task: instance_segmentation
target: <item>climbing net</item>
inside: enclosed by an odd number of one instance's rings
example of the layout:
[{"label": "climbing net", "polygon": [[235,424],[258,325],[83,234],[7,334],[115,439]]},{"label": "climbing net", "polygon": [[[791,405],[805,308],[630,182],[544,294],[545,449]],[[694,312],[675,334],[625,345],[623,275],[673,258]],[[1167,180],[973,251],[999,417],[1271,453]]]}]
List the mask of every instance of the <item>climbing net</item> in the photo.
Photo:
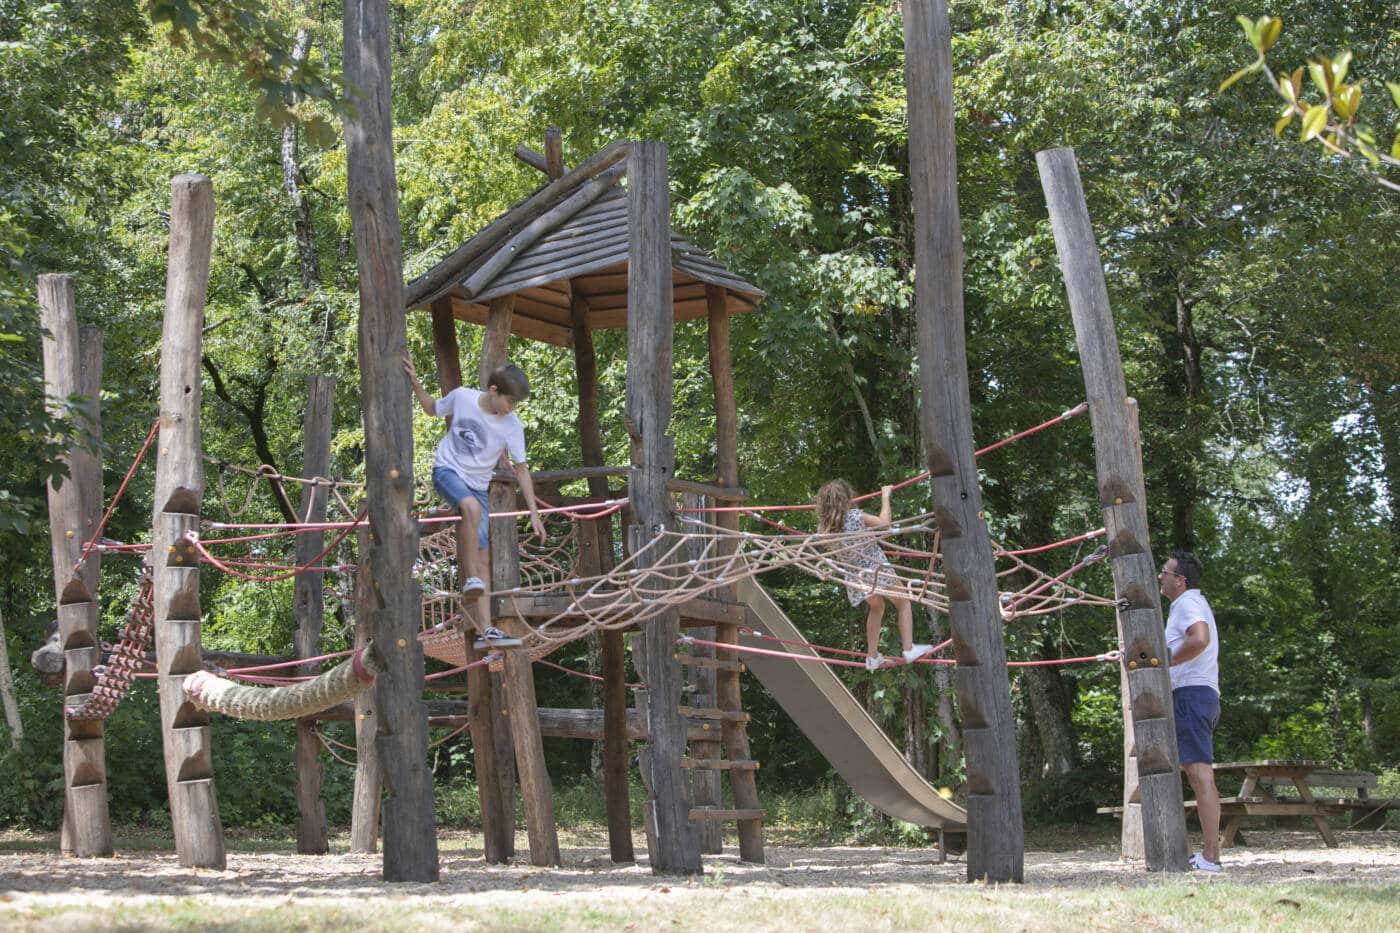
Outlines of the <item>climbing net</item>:
[{"label": "climbing net", "polygon": [[[758,575],[786,568],[871,596],[907,600],[946,614],[949,604],[946,575],[941,570],[940,540],[931,512],[861,531],[824,534],[801,531],[768,516],[812,506],[768,506],[678,509],[679,528],[661,530],[628,555],[607,555],[605,573],[583,574],[578,561],[580,519],[605,520],[628,504],[624,499],[580,506],[542,508],[552,532],[543,540],[526,535],[520,541],[519,584],[492,596],[525,627],[528,652],[537,662],[569,642],[599,631],[628,628],[717,593]],[[364,485],[331,478],[291,476],[265,464],[251,469],[206,456],[215,474],[214,489],[230,520],[248,515],[260,487],[268,486],[282,511],[294,514],[297,521],[273,523],[202,522],[201,532],[188,537],[200,561],[245,581],[274,582],[313,572],[331,575],[334,592],[347,601],[353,591],[356,565],[348,552],[352,533],[365,522]],[[456,513],[431,508],[432,489],[422,483],[414,506],[421,523],[420,554],[413,571],[424,598],[420,640],[426,653],[455,666],[429,678],[446,676],[495,659],[489,657],[466,663],[464,601],[456,591]],[[1035,568],[1026,558],[1060,547],[1087,542],[1104,534],[1099,528],[1049,545],[1014,550],[995,546],[1001,615],[1007,621],[1059,612],[1071,606],[1114,607],[1115,600],[1092,593],[1069,581],[1072,576],[1108,555],[1102,546],[1055,576]],[[150,576],[148,568],[118,643],[107,645],[109,662],[97,670],[98,686],[82,706],[68,711],[71,718],[105,717],[150,663]],[[249,682],[282,685],[309,678],[282,670],[349,654],[341,653],[220,672]],[[270,556],[274,541],[310,532],[334,535],[311,560],[291,561]],[[154,426],[79,562],[92,552],[143,552],[150,544],[124,545],[101,538],[102,528],[155,436]],[[302,495],[306,511],[297,515],[286,484],[307,485],[344,516],[332,521],[309,522],[314,495]],[[976,452],[979,456],[1087,411],[1082,405]],[[763,531],[738,530],[719,517],[722,512],[738,512]],[[872,568],[868,556],[874,546],[888,562]],[[900,488],[928,479],[927,472],[898,484]],[[526,614],[519,606],[532,599],[537,605]],[[523,519],[524,512],[492,516]]]}]

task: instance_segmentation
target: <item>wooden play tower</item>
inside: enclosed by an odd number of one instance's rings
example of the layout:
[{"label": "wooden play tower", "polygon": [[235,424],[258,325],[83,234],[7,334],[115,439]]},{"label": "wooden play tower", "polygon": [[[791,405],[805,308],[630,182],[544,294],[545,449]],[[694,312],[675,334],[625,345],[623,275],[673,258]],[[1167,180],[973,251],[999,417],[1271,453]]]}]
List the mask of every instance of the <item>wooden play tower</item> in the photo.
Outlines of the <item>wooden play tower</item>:
[{"label": "wooden play tower", "polygon": [[[548,495],[563,481],[587,479],[589,494],[570,503],[599,502],[624,494],[630,502],[617,532],[607,520],[580,520],[577,565],[583,575],[603,574],[615,563],[615,545],[645,566],[639,546],[675,524],[675,496],[687,494],[721,506],[737,504],[746,494],[739,487],[734,386],[729,343],[729,315],[755,310],[763,292],[727,270],[670,228],[667,148],[656,142],[615,142],[566,171],[558,130],[548,131],[543,155],[522,146],[516,156],[547,174],[547,182],[406,287],[406,305],[429,311],[441,393],[462,384],[455,321],[485,326],[479,373],[481,383],[505,358],[510,335],[573,348],[577,372],[582,469],[537,473],[537,486]],[[629,732],[622,631],[602,632],[603,713],[600,729],[566,733],[602,737],[611,855],[616,862],[633,859],[627,783],[628,737],[646,738],[639,760],[648,798],[643,807],[652,868],[659,872],[700,872],[700,853],[720,851],[722,821],[737,821],[741,858],[755,862],[763,859],[762,823],[741,698],[739,661],[676,651],[677,634],[688,628],[706,640],[736,644],[746,611],[731,588],[688,601],[639,627],[632,639],[634,664],[644,679]],[[542,728],[527,653],[507,651],[501,675],[478,668],[470,671],[471,727],[489,861],[510,857],[513,804],[512,768],[518,771],[534,865],[559,862],[550,786],[541,746]],[[717,474],[712,483],[677,480],[671,436],[673,322],[706,319],[716,422]],[[553,618],[568,611],[569,596],[508,596],[521,580],[515,521],[509,518],[491,521],[491,586],[490,620],[509,634],[524,634],[526,618]],[[625,327],[628,333],[625,420],[631,443],[631,465],[608,467],[603,458],[593,331]],[[514,479],[502,476],[491,484],[492,512],[516,508]],[[720,777],[729,775],[736,808],[721,808]],[[721,513],[717,523],[737,529],[737,514]],[[610,490],[609,478],[625,479],[625,490]]]}]

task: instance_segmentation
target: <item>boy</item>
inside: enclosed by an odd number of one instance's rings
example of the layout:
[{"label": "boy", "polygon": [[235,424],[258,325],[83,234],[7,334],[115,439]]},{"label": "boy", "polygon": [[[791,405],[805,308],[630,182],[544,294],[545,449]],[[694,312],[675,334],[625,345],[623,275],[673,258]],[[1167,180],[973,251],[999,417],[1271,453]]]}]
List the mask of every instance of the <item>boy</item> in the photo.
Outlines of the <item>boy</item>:
[{"label": "boy", "polygon": [[[423,412],[447,418],[448,431],[437,447],[432,474],[433,487],[462,515],[457,530],[457,551],[464,578],[460,590],[466,598],[485,595],[484,577],[489,544],[488,488],[494,468],[503,455],[508,456],[530,513],[533,532],[543,540],[545,533],[526,460],[523,427],[513,409],[529,395],[529,382],[520,367],[504,363],[490,375],[485,393],[462,385],[436,401],[420,383],[409,354],[401,360]],[[519,644],[483,621],[478,624],[484,646]],[[478,619],[488,619],[486,611],[478,612]]]}]

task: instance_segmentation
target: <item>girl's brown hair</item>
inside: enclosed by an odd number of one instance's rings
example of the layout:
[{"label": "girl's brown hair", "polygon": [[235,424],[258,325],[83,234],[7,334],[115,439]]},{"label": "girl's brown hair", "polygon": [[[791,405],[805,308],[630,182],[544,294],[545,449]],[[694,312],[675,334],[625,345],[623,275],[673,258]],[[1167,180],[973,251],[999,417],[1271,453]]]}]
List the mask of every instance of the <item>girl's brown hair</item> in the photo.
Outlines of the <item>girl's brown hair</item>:
[{"label": "girl's brown hair", "polygon": [[817,527],[819,533],[830,533],[843,530],[845,517],[851,506],[851,501],[855,494],[852,486],[842,478],[825,483],[818,491],[816,499]]}]

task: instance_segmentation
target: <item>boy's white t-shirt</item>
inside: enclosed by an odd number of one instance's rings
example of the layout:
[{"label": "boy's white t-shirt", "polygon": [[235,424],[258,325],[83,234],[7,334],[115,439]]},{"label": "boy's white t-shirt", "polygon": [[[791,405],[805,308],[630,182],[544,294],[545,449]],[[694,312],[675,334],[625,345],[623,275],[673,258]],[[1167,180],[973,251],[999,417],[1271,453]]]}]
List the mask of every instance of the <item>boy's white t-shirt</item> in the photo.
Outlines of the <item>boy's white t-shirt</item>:
[{"label": "boy's white t-shirt", "polygon": [[451,426],[436,449],[434,468],[445,467],[460,475],[472,489],[486,490],[502,451],[506,452],[514,464],[526,462],[523,424],[513,412],[501,415],[489,414],[481,408],[479,400],[483,392],[463,386],[455,389],[436,402],[436,413],[440,416],[451,416]]},{"label": "boy's white t-shirt", "polygon": [[1186,638],[1189,628],[1197,622],[1204,621],[1209,629],[1209,643],[1200,655],[1179,665],[1168,667],[1172,689],[1189,686],[1207,686],[1219,693],[1218,678],[1218,651],[1219,647],[1217,627],[1211,608],[1199,589],[1187,589],[1171,603],[1165,633],[1169,656],[1173,655]]}]

